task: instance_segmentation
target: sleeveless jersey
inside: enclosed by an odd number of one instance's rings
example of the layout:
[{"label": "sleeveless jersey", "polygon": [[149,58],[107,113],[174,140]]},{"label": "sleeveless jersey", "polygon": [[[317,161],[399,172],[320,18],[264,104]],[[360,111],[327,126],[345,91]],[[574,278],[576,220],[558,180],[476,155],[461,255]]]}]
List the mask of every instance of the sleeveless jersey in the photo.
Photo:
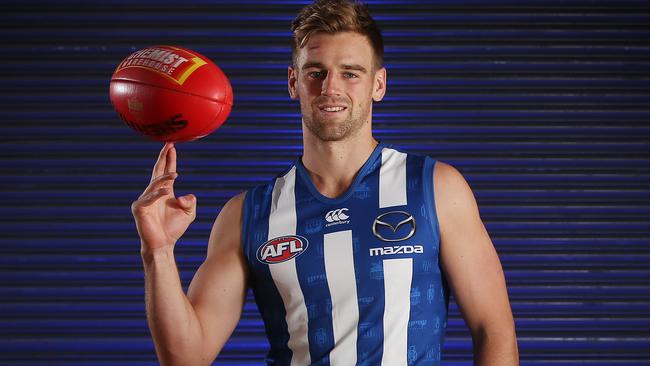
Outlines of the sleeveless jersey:
[{"label": "sleeveless jersey", "polygon": [[327,198],[317,190],[300,158],[268,184],[254,187],[247,192],[243,209],[242,243],[250,273],[250,284],[271,346],[266,358],[267,365],[388,365],[439,365],[447,317],[449,290],[439,263],[439,229],[434,202],[433,173],[435,160],[427,156],[410,154],[380,142],[362,167],[346,192],[337,198]]}]

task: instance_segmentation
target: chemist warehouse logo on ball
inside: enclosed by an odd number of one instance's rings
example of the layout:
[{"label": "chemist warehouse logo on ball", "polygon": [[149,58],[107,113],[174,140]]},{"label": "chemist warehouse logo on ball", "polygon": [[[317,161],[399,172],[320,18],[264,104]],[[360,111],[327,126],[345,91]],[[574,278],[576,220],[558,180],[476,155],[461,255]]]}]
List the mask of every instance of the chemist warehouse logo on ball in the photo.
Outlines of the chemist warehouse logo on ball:
[{"label": "chemist warehouse logo on ball", "polygon": [[181,85],[185,82],[190,75],[200,67],[206,64],[204,60],[197,56],[189,52],[174,47],[166,46],[155,46],[138,51],[132,54],[128,57],[117,67],[116,72],[123,69],[133,67],[143,68],[157,73],[162,75]]},{"label": "chemist warehouse logo on ball", "polygon": [[274,264],[284,262],[297,257],[307,249],[308,245],[307,239],[301,236],[296,236],[293,235],[289,236],[284,236],[271,239],[259,247],[257,251],[257,258],[260,262],[268,264]]}]

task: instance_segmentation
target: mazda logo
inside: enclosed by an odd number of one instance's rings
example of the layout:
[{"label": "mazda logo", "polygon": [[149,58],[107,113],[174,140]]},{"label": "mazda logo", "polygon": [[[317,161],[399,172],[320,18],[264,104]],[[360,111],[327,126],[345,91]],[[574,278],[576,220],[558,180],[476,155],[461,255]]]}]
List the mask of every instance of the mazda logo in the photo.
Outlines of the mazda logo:
[{"label": "mazda logo", "polygon": [[[411,238],[414,234],[416,229],[415,218],[407,212],[403,211],[390,211],[377,216],[374,221],[372,226],[373,234],[382,241],[392,242],[401,241]],[[390,228],[394,235],[401,226],[409,224],[412,230],[405,236],[400,238],[386,238],[379,233],[379,227],[386,226]],[[396,226],[389,222],[397,222]]]}]

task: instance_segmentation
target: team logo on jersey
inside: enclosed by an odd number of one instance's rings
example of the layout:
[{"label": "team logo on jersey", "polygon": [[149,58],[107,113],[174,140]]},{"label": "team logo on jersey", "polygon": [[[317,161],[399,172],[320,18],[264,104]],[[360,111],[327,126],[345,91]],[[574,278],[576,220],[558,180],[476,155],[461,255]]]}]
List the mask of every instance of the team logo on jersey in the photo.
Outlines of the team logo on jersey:
[{"label": "team logo on jersey", "polygon": [[374,221],[372,227],[373,234],[380,240],[390,242],[402,241],[410,238],[414,235],[416,228],[415,218],[407,212],[403,211],[390,211],[377,216]]},{"label": "team logo on jersey", "polygon": [[333,226],[331,225],[345,224],[349,223],[349,215],[345,214],[347,210],[348,212],[348,208],[340,208],[328,212],[325,216],[327,222],[326,227]]},{"label": "team logo on jersey", "polygon": [[294,235],[289,235],[271,239],[259,247],[257,251],[257,259],[261,262],[267,264],[274,264],[284,262],[294,258],[303,253],[308,248],[308,242],[305,237]]}]

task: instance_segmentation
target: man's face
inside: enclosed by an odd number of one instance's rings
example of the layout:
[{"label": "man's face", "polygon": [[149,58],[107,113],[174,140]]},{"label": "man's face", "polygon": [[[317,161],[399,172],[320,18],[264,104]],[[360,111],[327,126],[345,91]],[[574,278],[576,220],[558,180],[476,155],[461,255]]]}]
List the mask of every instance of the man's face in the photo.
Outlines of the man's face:
[{"label": "man's face", "polygon": [[332,35],[321,33],[311,36],[306,46],[297,51],[295,67],[289,67],[288,76],[289,91],[292,99],[299,99],[303,123],[313,134],[323,141],[332,141],[343,140],[359,131],[364,126],[370,128],[372,101],[379,101],[384,97],[386,74],[384,68],[373,70],[374,53],[369,41],[365,36],[352,32],[343,32]]}]

